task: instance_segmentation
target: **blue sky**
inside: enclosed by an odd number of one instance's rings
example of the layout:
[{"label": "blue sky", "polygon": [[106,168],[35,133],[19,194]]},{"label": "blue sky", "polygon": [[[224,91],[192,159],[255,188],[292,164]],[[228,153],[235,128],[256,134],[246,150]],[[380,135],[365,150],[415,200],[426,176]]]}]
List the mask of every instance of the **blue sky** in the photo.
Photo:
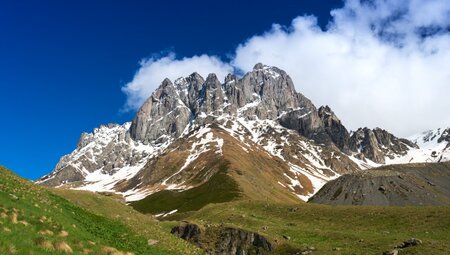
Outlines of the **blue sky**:
[{"label": "blue sky", "polygon": [[120,88],[132,79],[139,66],[139,61],[144,58],[161,55],[175,51],[178,57],[206,54],[218,56],[226,61],[238,45],[246,39],[270,28],[273,23],[289,25],[296,16],[303,14],[312,14],[318,17],[320,24],[324,26],[330,18],[329,11],[342,5],[341,1],[301,1],[192,1],[159,1],[6,1],[0,2],[0,83],[1,93],[0,108],[1,126],[0,163],[27,178],[34,179],[51,171],[61,156],[73,150],[81,133],[103,124],[112,122],[123,123],[132,119],[134,112],[119,113],[127,98]]},{"label": "blue sky", "polygon": [[450,127],[450,99],[450,4],[449,0],[351,0],[207,1],[128,1],[22,1],[2,0],[0,4],[0,83],[1,93],[0,108],[1,126],[0,163],[28,179],[35,179],[51,171],[61,156],[74,150],[81,132],[90,132],[101,124],[131,122],[136,110],[165,77],[173,79],[198,71],[202,76],[214,71],[221,78],[228,72],[248,72],[258,62],[276,66],[290,74],[298,91],[310,98],[316,106],[328,104],[351,131],[363,126],[384,128],[398,136],[405,137],[429,129]]}]

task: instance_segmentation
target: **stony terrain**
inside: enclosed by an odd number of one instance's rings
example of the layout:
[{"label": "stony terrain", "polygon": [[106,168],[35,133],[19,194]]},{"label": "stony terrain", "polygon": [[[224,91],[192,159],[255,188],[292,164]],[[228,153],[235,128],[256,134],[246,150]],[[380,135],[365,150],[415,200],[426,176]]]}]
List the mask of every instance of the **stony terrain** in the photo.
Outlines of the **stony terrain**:
[{"label": "stony terrain", "polygon": [[309,202],[316,203],[338,205],[373,205],[394,206],[417,205],[450,205],[450,162],[444,163],[407,164],[403,165],[391,165],[350,174],[347,174],[329,182],[310,199]]}]

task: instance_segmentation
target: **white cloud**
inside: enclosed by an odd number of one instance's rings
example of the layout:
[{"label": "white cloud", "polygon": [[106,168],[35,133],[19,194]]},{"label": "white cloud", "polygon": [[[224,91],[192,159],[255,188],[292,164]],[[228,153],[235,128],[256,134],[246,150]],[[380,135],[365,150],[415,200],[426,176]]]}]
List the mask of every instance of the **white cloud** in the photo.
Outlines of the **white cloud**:
[{"label": "white cloud", "polygon": [[347,0],[343,8],[332,11],[332,20],[326,30],[321,30],[314,16],[298,16],[289,27],[274,24],[270,30],[250,38],[238,47],[230,63],[224,63],[214,57],[203,56],[176,60],[173,55],[158,60],[152,59],[146,62],[124,90],[129,95],[127,105],[132,108],[137,108],[140,104],[160,82],[166,76],[175,78],[184,74],[187,68],[191,72],[198,69],[200,73],[217,72],[221,78],[234,67],[247,72],[258,62],[279,67],[291,75],[298,91],[310,98],[317,106],[327,104],[331,106],[347,127],[354,129],[361,126],[382,127],[399,135],[404,136],[427,129],[442,126],[450,126],[450,58],[450,2],[446,0],[381,0],[369,1]]},{"label": "white cloud", "polygon": [[436,30],[448,28],[450,24],[450,1],[426,1],[374,1],[362,5],[359,1],[347,1],[344,8],[332,11],[333,20],[325,32],[319,28],[314,17],[304,16],[294,19],[290,27],[286,28],[276,25],[269,31],[261,35],[253,37],[238,47],[233,65],[243,70],[248,70],[257,62],[278,66],[291,75],[298,91],[303,93],[317,105],[329,104],[346,125],[353,129],[363,126],[382,127],[400,135],[406,135],[433,127],[450,125],[450,33],[444,31],[425,38],[416,33],[425,26]]},{"label": "white cloud", "polygon": [[161,83],[165,78],[169,78],[172,81],[180,77],[185,77],[195,72],[196,72],[205,77],[210,73],[215,73],[219,79],[223,79],[227,74],[233,71],[233,68],[228,64],[221,61],[218,57],[205,55],[195,56],[189,58],[177,59],[174,53],[171,53],[166,56],[158,59],[152,58],[142,60],[140,69],[135,74],[132,81],[126,84],[121,90],[127,95],[127,101],[125,105],[125,110],[137,110],[142,104]]}]

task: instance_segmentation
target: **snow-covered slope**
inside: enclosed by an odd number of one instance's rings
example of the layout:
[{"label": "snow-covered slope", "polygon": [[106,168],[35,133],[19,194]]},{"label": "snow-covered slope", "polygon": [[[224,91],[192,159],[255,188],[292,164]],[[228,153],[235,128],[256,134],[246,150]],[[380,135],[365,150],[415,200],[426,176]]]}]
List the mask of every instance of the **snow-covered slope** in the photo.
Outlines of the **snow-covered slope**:
[{"label": "snow-covered slope", "polygon": [[112,191],[114,186],[117,182],[131,178],[144,166],[149,159],[158,155],[169,143],[155,144],[148,144],[146,145],[141,142],[132,140],[129,135],[130,121],[122,125],[113,124],[103,125],[94,129],[92,133],[82,133],[76,149],[71,153],[62,157],[51,173],[37,180],[36,182],[52,186],[59,186],[67,184],[75,188],[94,191]]},{"label": "snow-covered slope", "polygon": [[411,141],[416,144],[419,148],[410,148],[406,155],[396,157],[392,159],[386,157],[386,163],[389,164],[419,163],[422,162],[442,162],[450,160],[450,128],[438,128],[438,129],[426,131],[419,134],[414,135],[408,138]]}]

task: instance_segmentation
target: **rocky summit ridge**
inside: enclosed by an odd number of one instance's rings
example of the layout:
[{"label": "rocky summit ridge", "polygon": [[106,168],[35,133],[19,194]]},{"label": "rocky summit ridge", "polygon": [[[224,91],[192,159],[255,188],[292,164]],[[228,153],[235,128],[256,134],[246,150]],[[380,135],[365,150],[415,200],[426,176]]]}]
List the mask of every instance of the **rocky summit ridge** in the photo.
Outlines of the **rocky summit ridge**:
[{"label": "rocky summit ridge", "polygon": [[[240,78],[230,73],[221,83],[215,74],[209,74],[205,79],[197,73],[171,81],[166,78],[144,103],[132,121],[122,125],[110,124],[96,128],[91,134],[83,133],[75,150],[71,153],[62,157],[51,173],[36,181],[47,186],[60,186],[97,191],[111,191],[123,194],[130,202],[166,190],[176,190],[184,192],[203,185],[220,172],[225,171],[239,186],[240,192],[249,196],[257,194],[255,186],[271,186],[280,193],[279,198],[290,196],[306,200],[321,188],[327,182],[341,175],[385,164],[450,160],[449,130],[430,131],[434,135],[422,134],[411,140],[397,138],[386,130],[362,128],[350,133],[329,106],[324,106],[317,108],[307,97],[297,92],[291,79],[287,73],[275,67],[258,64],[250,71]],[[233,176],[231,169],[238,174]]]}]

